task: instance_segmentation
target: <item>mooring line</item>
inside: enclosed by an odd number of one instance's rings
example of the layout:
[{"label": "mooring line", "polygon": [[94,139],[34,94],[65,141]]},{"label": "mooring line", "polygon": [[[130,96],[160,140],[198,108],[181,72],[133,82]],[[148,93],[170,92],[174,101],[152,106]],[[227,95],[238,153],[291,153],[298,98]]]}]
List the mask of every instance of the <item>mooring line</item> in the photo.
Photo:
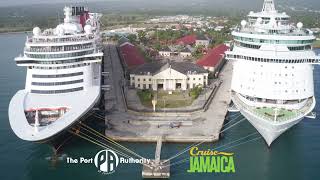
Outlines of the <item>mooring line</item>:
[{"label": "mooring line", "polygon": [[86,125],[82,123],[79,124],[86,128],[82,128],[94,135],[110,142],[114,145],[115,145],[124,150],[142,159],[146,159],[145,158],[133,151],[118,143],[112,139],[106,136],[105,136],[99,132]]},{"label": "mooring line", "polygon": [[[120,155],[127,158],[133,158],[133,157],[114,148],[105,144],[100,141],[99,141],[92,137],[79,130],[72,128],[74,131],[68,131],[75,135],[86,140],[99,146],[103,148],[108,148],[116,152]],[[80,133],[82,134],[79,134]]]}]

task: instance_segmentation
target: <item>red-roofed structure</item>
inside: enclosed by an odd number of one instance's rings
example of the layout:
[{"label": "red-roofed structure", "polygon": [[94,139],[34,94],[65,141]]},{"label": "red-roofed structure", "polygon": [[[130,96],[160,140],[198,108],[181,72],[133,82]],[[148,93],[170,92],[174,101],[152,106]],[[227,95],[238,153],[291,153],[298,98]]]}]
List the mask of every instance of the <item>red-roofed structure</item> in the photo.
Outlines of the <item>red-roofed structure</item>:
[{"label": "red-roofed structure", "polygon": [[145,60],[143,56],[140,52],[135,46],[130,43],[125,43],[121,45],[120,46],[120,50],[122,57],[124,60],[128,68],[130,69],[134,67],[138,66],[145,63]]},{"label": "red-roofed structure", "polygon": [[196,35],[189,35],[185,36],[181,38],[176,40],[176,44],[187,45],[192,45],[196,43],[197,37]]},{"label": "red-roofed structure", "polygon": [[212,49],[210,50],[209,50],[207,54],[197,61],[197,64],[212,72],[216,72],[220,69],[225,56],[224,53],[230,48],[224,44],[221,44]]}]

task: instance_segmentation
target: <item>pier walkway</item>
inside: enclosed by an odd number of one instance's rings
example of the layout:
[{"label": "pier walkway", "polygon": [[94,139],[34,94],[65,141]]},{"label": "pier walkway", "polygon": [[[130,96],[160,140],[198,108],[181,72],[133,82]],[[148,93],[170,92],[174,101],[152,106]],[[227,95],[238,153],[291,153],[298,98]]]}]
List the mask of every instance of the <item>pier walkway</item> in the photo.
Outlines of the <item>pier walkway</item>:
[{"label": "pier walkway", "polygon": [[155,154],[155,160],[154,160],[150,162],[152,163],[143,165],[142,176],[144,178],[170,178],[170,161],[162,160],[160,159],[161,155],[162,141],[162,137],[160,136],[158,137],[157,138],[157,142]]}]

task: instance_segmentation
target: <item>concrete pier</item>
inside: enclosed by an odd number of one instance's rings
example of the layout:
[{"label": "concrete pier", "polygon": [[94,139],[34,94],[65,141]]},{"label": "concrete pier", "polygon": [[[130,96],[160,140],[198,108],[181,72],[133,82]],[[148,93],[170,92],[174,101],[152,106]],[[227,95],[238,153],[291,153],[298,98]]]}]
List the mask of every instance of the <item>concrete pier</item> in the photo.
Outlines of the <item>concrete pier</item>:
[{"label": "concrete pier", "polygon": [[[162,142],[186,142],[186,143],[203,141],[208,142],[218,141],[219,137],[227,112],[228,106],[231,100],[230,95],[230,91],[232,72],[232,64],[227,62],[221,72],[218,80],[216,81],[222,82],[218,87],[206,110],[197,112],[181,113],[146,113],[132,112],[126,108],[126,104],[123,92],[123,87],[125,81],[121,64],[115,45],[108,45],[106,48],[105,58],[105,66],[105,70],[110,78],[108,81],[104,80],[104,82],[110,85],[110,92],[105,92],[106,116],[106,123],[109,128],[105,132],[106,136],[118,141],[141,142],[157,142],[159,136],[162,136]],[[106,66],[109,62],[109,67]]]}]

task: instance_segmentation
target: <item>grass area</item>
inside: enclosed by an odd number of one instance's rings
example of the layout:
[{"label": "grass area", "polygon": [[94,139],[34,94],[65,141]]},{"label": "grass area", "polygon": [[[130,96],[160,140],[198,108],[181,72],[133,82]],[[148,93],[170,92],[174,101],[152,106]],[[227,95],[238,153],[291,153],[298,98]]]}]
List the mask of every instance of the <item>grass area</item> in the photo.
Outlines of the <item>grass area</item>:
[{"label": "grass area", "polygon": [[143,105],[148,107],[152,107],[152,102],[151,102],[153,98],[153,95],[151,91],[149,90],[138,90],[137,92],[138,98],[139,96],[140,101],[142,104]]},{"label": "grass area", "polygon": [[[256,111],[257,113],[270,117],[270,118],[274,118],[275,114],[275,109],[273,108],[257,108]],[[291,117],[295,115],[295,112],[290,110],[283,109],[279,109],[277,112],[277,117],[281,119],[282,118],[286,118]]]},{"label": "grass area", "polygon": [[196,94],[186,91],[187,92],[177,91],[172,91],[172,94],[168,94],[168,92],[167,91],[163,91],[153,92],[150,90],[139,90],[138,89],[137,94],[139,97],[142,104],[143,105],[147,107],[152,107],[152,99],[157,99],[157,103],[156,107],[159,108],[176,108],[190,106],[196,98],[193,97],[198,97],[200,92],[198,92],[199,90],[196,91]]},{"label": "grass area", "polygon": [[316,40],[313,44],[313,47],[320,48],[320,40]]}]

